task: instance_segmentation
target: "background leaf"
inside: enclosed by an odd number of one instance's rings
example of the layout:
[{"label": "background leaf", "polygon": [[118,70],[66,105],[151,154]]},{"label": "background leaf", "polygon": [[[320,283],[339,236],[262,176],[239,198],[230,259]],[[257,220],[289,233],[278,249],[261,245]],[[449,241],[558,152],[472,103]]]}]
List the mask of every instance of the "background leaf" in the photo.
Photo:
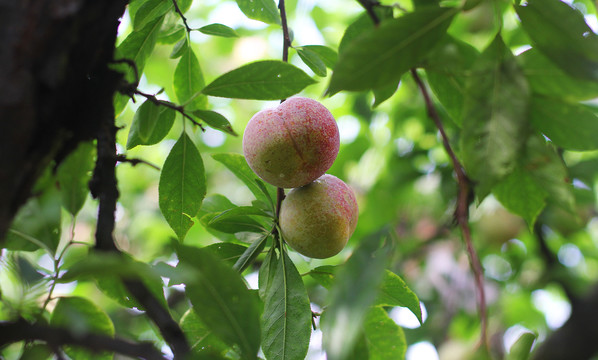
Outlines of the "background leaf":
[{"label": "background leaf", "polygon": [[95,163],[95,148],[91,142],[84,142],[79,144],[76,150],[69,155],[60,165],[57,170],[57,177],[60,187],[60,191],[63,207],[74,216],[80,211],[86,201],[89,190],[88,184],[91,178],[91,174]]},{"label": "background leaf", "polygon": [[195,216],[199,210],[206,193],[206,186],[203,162],[199,153],[192,140],[183,132],[181,136],[168,155],[161,172],[159,186],[159,201],[160,209],[165,218],[178,237],[182,241],[193,222],[191,218]]},{"label": "background leaf", "polygon": [[[74,333],[84,334],[88,333],[92,333],[110,336],[114,336],[114,325],[106,313],[92,302],[85,298],[79,297],[61,297],[54,308],[50,322],[51,326],[64,327],[69,329]],[[113,355],[107,352],[94,354],[80,348],[65,345],[64,350],[71,358],[84,360],[89,359],[99,360],[112,359]]]},{"label": "background leaf", "polygon": [[385,21],[379,27],[372,29],[358,37],[339,54],[339,58],[334,70],[327,93],[332,95],[342,90],[357,91],[383,87],[398,81],[403,73],[416,66],[425,55],[443,36],[450,23],[455,12],[454,9],[436,8],[422,10],[407,14],[398,18]]},{"label": "background leaf", "polygon": [[336,283],[330,291],[330,304],[321,321],[321,327],[323,334],[323,344],[329,360],[342,359],[346,359],[354,345],[369,307],[376,299],[379,286],[383,278],[389,249],[379,247],[382,241],[389,240],[388,232],[382,232],[370,236],[362,241],[362,242],[352,255],[338,272]]},{"label": "background leaf", "polygon": [[208,35],[218,36],[225,37],[239,37],[235,30],[225,25],[217,23],[206,25],[198,29],[201,32]]},{"label": "background leaf", "polygon": [[315,81],[309,77],[306,73],[293,65],[280,61],[268,60],[250,63],[222,75],[210,83],[202,90],[204,94],[213,96],[244,99],[267,100],[278,100],[286,98],[296,94]]},{"label": "background leaf", "polygon": [[370,360],[404,359],[407,348],[407,343],[402,329],[391,319],[383,308],[379,307],[371,307],[367,314],[364,324],[364,331]]},{"label": "background leaf", "polygon": [[462,158],[469,175],[477,182],[476,193],[481,199],[486,196],[494,184],[512,172],[524,146],[529,126],[527,121],[529,97],[529,87],[513,56],[498,35],[490,46],[483,52],[475,63],[472,72],[476,75],[471,77],[467,85],[463,116],[463,131],[461,139]]},{"label": "background leaf", "polygon": [[558,0],[528,0],[525,6],[515,6],[517,14],[521,20],[521,24],[538,49],[552,61],[569,74],[584,80],[598,80],[598,37],[585,22],[582,14],[565,3]]}]

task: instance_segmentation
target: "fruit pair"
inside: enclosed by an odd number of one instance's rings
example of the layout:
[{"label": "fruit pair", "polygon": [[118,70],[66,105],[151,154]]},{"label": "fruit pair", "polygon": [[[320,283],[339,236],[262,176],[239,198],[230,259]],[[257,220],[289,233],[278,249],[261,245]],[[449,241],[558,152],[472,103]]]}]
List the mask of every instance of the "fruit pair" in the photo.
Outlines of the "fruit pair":
[{"label": "fruit pair", "polygon": [[294,97],[287,100],[274,109],[266,109],[255,114],[248,123],[243,138],[243,151],[248,164],[261,179],[275,186],[283,188],[294,188],[287,195],[281,206],[279,221],[283,237],[290,246],[303,255],[314,258],[326,258],[335,255],[343,249],[356,227],[358,211],[354,193],[343,181],[331,175],[323,174],[330,168],[337,156],[339,149],[339,131],[333,116],[325,107],[315,100],[299,97]]}]

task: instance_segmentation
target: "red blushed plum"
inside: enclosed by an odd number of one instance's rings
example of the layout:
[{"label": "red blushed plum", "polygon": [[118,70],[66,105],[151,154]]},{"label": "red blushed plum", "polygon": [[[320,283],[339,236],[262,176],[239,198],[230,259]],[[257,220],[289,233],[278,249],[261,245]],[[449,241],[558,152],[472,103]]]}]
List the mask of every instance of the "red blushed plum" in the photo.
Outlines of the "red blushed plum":
[{"label": "red blushed plum", "polygon": [[283,237],[288,244],[299,253],[312,258],[327,258],[338,254],[345,246],[356,228],[358,216],[358,208],[355,196],[351,188],[341,180],[334,176],[326,174],[308,185],[291,190],[281,204],[280,217],[280,225]]},{"label": "red blushed plum", "polygon": [[335,120],[331,113],[320,103],[311,99],[299,97],[295,97],[287,100],[274,109],[266,109],[255,114],[250,120],[245,130],[243,138],[243,152],[250,167],[261,179],[275,186],[283,188],[294,188],[304,186],[324,174],[332,165],[338,154],[340,141],[338,128]]}]

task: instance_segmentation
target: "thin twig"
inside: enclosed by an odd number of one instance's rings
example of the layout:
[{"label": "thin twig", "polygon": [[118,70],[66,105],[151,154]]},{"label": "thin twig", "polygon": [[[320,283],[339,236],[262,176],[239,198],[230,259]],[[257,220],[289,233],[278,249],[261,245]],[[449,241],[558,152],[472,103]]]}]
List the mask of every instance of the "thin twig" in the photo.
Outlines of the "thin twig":
[{"label": "thin twig", "polygon": [[288,57],[289,49],[291,45],[291,41],[287,21],[285,5],[285,0],[279,0],[279,5],[278,5],[280,12],[281,18],[281,22],[283,33],[283,42],[282,57],[282,61],[288,62]]},{"label": "thin twig", "polygon": [[364,8],[374,23],[374,24],[378,25],[380,22],[380,20],[374,10],[374,7],[379,5],[381,4],[377,1],[373,0],[357,0]]},{"label": "thin twig", "polygon": [[183,14],[178,5],[177,0],[172,0],[174,6],[175,12],[179,15],[183,22],[185,26],[187,32],[190,33],[193,29],[190,28],[187,22],[187,20],[185,16]]},{"label": "thin twig", "polygon": [[195,125],[199,127],[205,133],[205,128],[198,122],[186,112],[183,106],[177,105],[169,101],[158,99],[156,95],[145,93],[138,89],[134,90],[134,94],[140,95],[144,97],[153,103],[158,106],[163,106],[171,109],[180,113],[184,117],[191,121]]},{"label": "thin twig", "polygon": [[443,145],[452,162],[454,170],[456,174],[458,185],[458,191],[457,202],[454,217],[461,231],[465,243],[476,285],[478,304],[481,320],[481,326],[480,345],[487,346],[487,313],[486,298],[484,286],[483,271],[478,255],[473,245],[470,226],[469,225],[469,207],[471,195],[471,183],[450,144],[449,139],[441,120],[424,83],[417,73],[415,69],[411,69],[411,73],[417,85],[421,92],[425,102],[428,115],[434,122],[442,138]]},{"label": "thin twig", "polygon": [[134,166],[141,164],[147,165],[159,171],[161,170],[159,166],[156,165],[142,159],[134,158],[128,158],[124,155],[117,155],[116,158],[118,162],[124,163],[128,163]]}]

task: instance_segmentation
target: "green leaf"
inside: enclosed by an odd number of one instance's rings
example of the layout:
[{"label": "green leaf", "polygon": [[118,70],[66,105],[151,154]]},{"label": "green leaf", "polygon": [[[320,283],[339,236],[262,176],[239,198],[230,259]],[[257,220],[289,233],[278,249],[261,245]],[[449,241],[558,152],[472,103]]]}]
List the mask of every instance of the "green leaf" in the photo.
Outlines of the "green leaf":
[{"label": "green leaf", "polygon": [[392,19],[385,21],[379,26],[358,37],[339,53],[339,58],[334,71],[326,94],[332,95],[342,90],[359,91],[384,87],[399,81],[403,73],[416,66],[428,52],[444,35],[456,11],[450,8],[433,8],[419,10],[396,19]]},{"label": "green leaf", "polygon": [[137,11],[135,17],[133,21],[133,29],[138,30],[142,28],[152,21],[164,15],[174,7],[172,1],[166,0],[147,0]]},{"label": "green leaf", "polygon": [[587,79],[580,79],[572,77],[559,68],[536,49],[530,49],[517,56],[517,58],[529,82],[531,88],[534,93],[570,101],[576,101],[589,100],[598,97],[598,83]]},{"label": "green leaf", "polygon": [[547,193],[542,186],[535,181],[531,175],[520,168],[516,168],[514,172],[509,175],[493,188],[493,194],[502,204],[506,208],[511,212],[521,216],[528,224],[532,229],[538,215],[544,208],[546,203]]},{"label": "green leaf", "polygon": [[553,143],[562,148],[569,150],[585,151],[598,149],[598,116],[589,108],[583,105],[568,103],[558,99],[533,97],[530,118],[533,126],[549,138]]},{"label": "green leaf", "polygon": [[229,347],[224,343],[209,329],[206,326],[195,312],[190,308],[182,317],[180,321],[180,325],[188,340],[191,346],[191,350],[195,356],[201,359],[209,359],[214,360],[225,359],[224,354]]},{"label": "green leaf", "polygon": [[[121,44],[116,49],[114,59],[128,59],[135,63],[138,76],[140,76],[143,72],[147,58],[151,55],[156,43],[164,17],[161,17],[149,23],[141,29],[134,31],[126,37]],[[125,76],[124,79],[129,82],[134,82],[140,79],[135,79],[135,70],[130,64],[118,64],[113,67],[119,71],[123,72]],[[115,114],[120,114],[126,105],[130,98],[126,95],[118,94],[115,97]]]},{"label": "green leaf", "polygon": [[540,51],[563,70],[571,75],[583,80],[598,80],[598,37],[585,22],[583,14],[561,1],[557,0],[529,0],[525,6],[516,6],[515,8],[520,19],[523,29],[527,32],[535,46]]},{"label": "green leaf", "polygon": [[260,233],[265,231],[264,226],[251,217],[246,215],[233,214],[226,216],[222,216],[224,213],[209,213],[201,217],[200,221],[204,227],[214,229],[214,230],[230,234],[234,234],[240,232],[251,232]]},{"label": "green leaf", "polygon": [[528,332],[524,332],[518,339],[511,347],[507,356],[506,355],[506,360],[528,360],[533,345],[537,337],[535,334]]},{"label": "green leaf", "polygon": [[231,172],[245,184],[257,199],[268,203],[272,202],[272,198],[276,198],[276,189],[270,185],[264,185],[268,191],[269,196],[263,192],[261,187],[258,185],[258,181],[260,181],[251,169],[242,155],[234,153],[219,153],[212,155],[212,158],[226,166]]},{"label": "green leaf", "polygon": [[162,29],[157,40],[157,43],[164,44],[172,44],[176,43],[184,37],[186,33],[186,29],[183,25],[179,24],[175,24],[167,29]]},{"label": "green leaf", "polygon": [[386,246],[380,248],[381,241],[389,241],[390,236],[386,229],[364,239],[348,260],[338,271],[335,284],[329,293],[330,304],[326,311],[326,316],[322,318],[321,327],[323,334],[323,344],[329,360],[346,359],[354,345],[365,317],[366,313],[377,297],[378,288],[384,277],[385,269],[390,251]]},{"label": "green leaf", "polygon": [[266,233],[261,237],[252,242],[252,243],[246,250],[239,258],[233,266],[234,269],[241,273],[250,266],[261,253],[266,245],[267,240],[271,233]]},{"label": "green leaf", "polygon": [[11,225],[1,246],[9,250],[34,251],[42,248],[51,255],[54,255],[59,244],[61,231],[61,199],[60,194],[54,185],[50,184],[40,195],[30,198],[18,211]]},{"label": "green leaf", "polygon": [[59,183],[63,207],[74,216],[80,211],[86,201],[89,190],[88,182],[89,183],[94,166],[95,148],[91,142],[83,142],[61,163],[57,170],[57,179]]},{"label": "green leaf", "polygon": [[224,37],[239,37],[235,30],[225,25],[217,23],[213,23],[202,27],[197,30],[205,34],[210,35]]},{"label": "green leaf", "polygon": [[20,360],[46,360],[54,358],[54,353],[47,345],[43,344],[36,344],[26,343],[24,350],[19,359]]},{"label": "green leaf", "polygon": [[192,115],[202,120],[209,126],[215,129],[234,136],[238,136],[232,127],[229,121],[224,116],[217,112],[205,110],[197,110],[192,112]]},{"label": "green leaf", "polygon": [[160,209],[168,223],[181,241],[185,238],[186,233],[193,224],[192,218],[196,215],[206,194],[206,184],[203,161],[193,142],[184,131],[181,136],[168,155],[161,172],[159,184],[159,203]]},{"label": "green leaf", "polygon": [[207,103],[207,98],[200,93],[205,84],[202,72],[196,56],[192,49],[188,46],[181,58],[175,70],[173,84],[175,93],[180,103],[185,106],[185,110],[191,111],[206,107]]},{"label": "green leaf", "polygon": [[398,359],[404,359],[406,354],[407,346],[406,340],[402,328],[397,325],[388,315],[386,311],[380,307],[371,307],[367,314],[364,324],[364,330],[369,353],[369,360],[375,360]]},{"label": "green leaf", "polygon": [[329,47],[321,45],[305,45],[297,48],[314,53],[321,59],[327,68],[333,69],[338,59],[338,55],[336,51]]},{"label": "green leaf", "polygon": [[309,275],[316,281],[326,289],[330,289],[333,287],[334,283],[335,276],[334,276],[337,267],[329,265],[324,265],[315,268],[309,272]]},{"label": "green leaf", "polygon": [[312,316],[309,299],[301,277],[299,273],[285,251],[278,253],[272,247],[260,270],[259,283],[260,294],[264,303],[264,312],[262,318],[262,349],[266,358],[303,360],[306,356],[310,341]]},{"label": "green leaf", "polygon": [[193,306],[194,310],[208,328],[221,339],[228,344],[238,344],[244,359],[256,359],[261,337],[258,300],[246,287],[244,282],[239,273],[215,258],[208,250],[180,245],[176,251],[180,261],[195,268],[198,272],[194,281],[186,283],[186,292]]},{"label": "green leaf", "polygon": [[513,56],[498,35],[491,44],[480,56],[474,65],[472,72],[477,75],[471,77],[467,84],[463,116],[463,130],[461,138],[462,158],[469,175],[476,183],[476,194],[481,198],[485,197],[494,185],[514,170],[524,145],[529,126],[527,119],[529,103],[529,87]]},{"label": "green leaf", "polygon": [[172,109],[165,106],[159,106],[147,100],[139,107],[133,119],[128,136],[126,147],[128,151],[138,145],[153,145],[159,143],[168,133],[172,127],[177,113]]},{"label": "green leaf", "polygon": [[248,18],[264,22],[270,24],[280,24],[280,16],[276,5],[273,0],[236,0],[237,4],[239,8]]},{"label": "green leaf", "polygon": [[386,270],[379,292],[378,298],[376,300],[375,305],[382,306],[396,306],[407,307],[417,318],[422,325],[423,323],[420,302],[416,295],[406,284],[401,277],[389,270]]},{"label": "green leaf", "polygon": [[[338,51],[340,53],[344,52],[351,42],[361,35],[365,33],[374,28],[374,23],[370,16],[365,11],[354,21],[347,27],[339,44]],[[391,7],[375,7],[374,10],[378,17],[382,19],[389,19],[393,18],[393,11]]]},{"label": "green leaf", "polygon": [[133,280],[142,281],[158,301],[167,309],[167,304],[164,295],[161,277],[150,266],[142,262],[136,260],[125,254],[109,254],[98,252],[92,252],[83,259],[69,267],[67,272],[56,281],[60,283],[68,283],[76,280],[81,281],[89,279],[94,279],[102,292],[122,305],[131,308],[137,308],[143,311],[143,306],[128,292],[122,282],[122,280]]},{"label": "green leaf", "polygon": [[395,93],[399,85],[400,80],[396,82],[379,88],[374,88],[373,91],[375,99],[375,101],[372,107],[375,108],[388,99]]},{"label": "green leaf", "polygon": [[[50,324],[52,326],[66,328],[73,332],[82,336],[87,333],[91,333],[109,336],[114,336],[114,326],[111,320],[103,310],[87,299],[80,297],[60,297],[52,313]],[[113,358],[113,354],[105,352],[97,353],[92,353],[87,350],[81,348],[70,346],[64,346],[63,349],[70,358],[85,360],[89,359],[100,360],[109,360]]]},{"label": "green leaf", "polygon": [[528,139],[525,151],[526,156],[522,164],[524,170],[528,172],[536,182],[538,186],[543,188],[548,194],[548,201],[572,213],[574,212],[574,205],[575,201],[573,193],[573,187],[570,182],[567,169],[561,158],[557,153],[554,148],[549,145],[540,137],[533,136]]},{"label": "green leaf", "polygon": [[266,60],[250,63],[222,75],[206,86],[202,91],[206,95],[231,98],[263,100],[279,100],[289,97],[298,93],[307,86],[316,82],[307,75],[307,74],[295,66],[282,61],[270,60]]},{"label": "green leaf", "polygon": [[175,59],[180,57],[187,52],[189,46],[189,42],[187,36],[176,43],[170,55],[169,56],[170,59]]},{"label": "green leaf", "polygon": [[231,243],[215,243],[204,248],[210,251],[219,259],[227,263],[232,266],[238,261],[241,256],[245,253],[248,248],[247,246]]},{"label": "green leaf", "polygon": [[461,126],[462,123],[462,114],[465,95],[466,97],[466,83],[470,73],[470,69],[479,55],[478,51],[474,47],[451,36],[446,36],[435,48],[424,61],[424,66],[426,73],[428,82],[432,90],[440,102],[454,121]]},{"label": "green leaf", "polygon": [[319,56],[318,54],[313,51],[309,49],[301,48],[296,48],[297,53],[303,62],[318,76],[325,77],[327,73],[326,66],[323,60]]}]

